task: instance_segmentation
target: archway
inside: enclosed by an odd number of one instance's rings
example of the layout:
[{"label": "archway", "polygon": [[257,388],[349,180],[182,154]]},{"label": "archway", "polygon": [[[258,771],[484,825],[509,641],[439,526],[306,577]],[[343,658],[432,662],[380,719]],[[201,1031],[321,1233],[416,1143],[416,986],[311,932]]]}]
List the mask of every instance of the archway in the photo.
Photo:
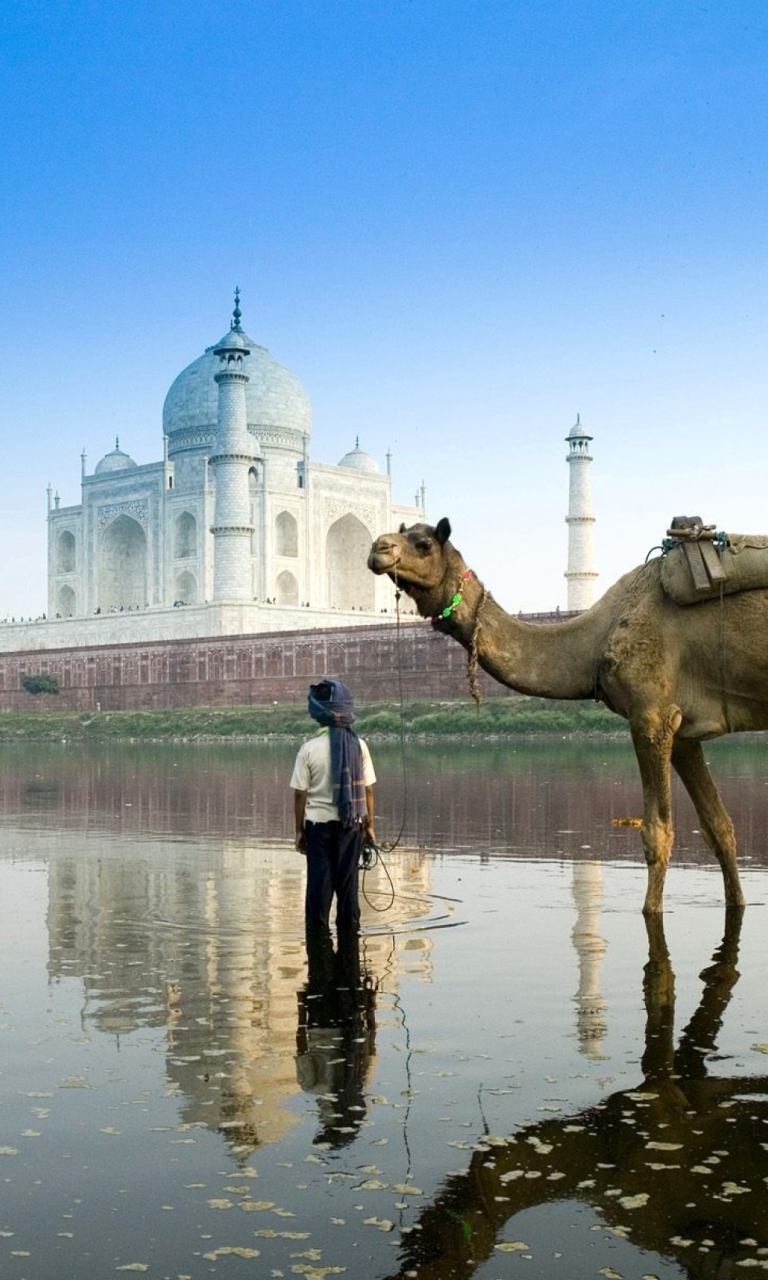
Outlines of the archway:
[{"label": "archway", "polygon": [[328,579],[328,598],[330,607],[345,610],[353,609],[373,611],[375,604],[375,585],[373,577],[367,568],[367,558],[371,543],[371,534],[357,517],[349,513],[333,523],[326,538],[326,559]]},{"label": "archway", "polygon": [[59,573],[70,573],[75,571],[76,565],[76,544],[74,536],[70,531],[64,531],[59,535],[57,546],[57,568]]},{"label": "archway", "polygon": [[197,522],[192,514],[184,511],[176,519],[174,527],[174,558],[193,558],[197,553]]},{"label": "archway", "polygon": [[258,548],[258,537],[259,519],[258,500],[259,492],[258,477],[255,467],[250,467],[248,474],[248,486],[250,521],[252,526],[251,541],[251,554],[256,556]]},{"label": "archway", "polygon": [[175,602],[184,605],[191,605],[197,603],[197,585],[195,577],[190,571],[185,571],[178,575],[176,582]]},{"label": "archway", "polygon": [[56,611],[58,615],[63,618],[75,617],[76,601],[75,591],[69,585],[64,585],[59,590],[57,596],[57,607]]},{"label": "archway", "polygon": [[288,511],[283,511],[276,518],[276,552],[277,556],[296,557],[298,554],[298,527],[296,519]]},{"label": "archway", "polygon": [[98,603],[102,612],[119,608],[142,607],[147,603],[147,575],[146,571],[147,547],[145,532],[137,521],[125,515],[121,515],[108,525],[102,537],[100,553]]},{"label": "archway", "polygon": [[276,582],[277,601],[278,605],[289,605],[294,606],[298,605],[298,582],[294,575],[288,571],[284,571],[278,575]]}]

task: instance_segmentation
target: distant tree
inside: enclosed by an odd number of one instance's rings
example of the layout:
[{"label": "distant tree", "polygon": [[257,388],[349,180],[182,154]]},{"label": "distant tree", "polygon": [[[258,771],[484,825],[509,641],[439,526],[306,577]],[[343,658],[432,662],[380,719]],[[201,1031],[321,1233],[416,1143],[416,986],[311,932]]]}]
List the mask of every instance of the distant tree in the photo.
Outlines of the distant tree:
[{"label": "distant tree", "polygon": [[26,691],[32,695],[37,695],[42,693],[51,694],[59,694],[59,682],[57,677],[47,674],[42,673],[40,674],[27,675],[22,678],[22,686]]}]

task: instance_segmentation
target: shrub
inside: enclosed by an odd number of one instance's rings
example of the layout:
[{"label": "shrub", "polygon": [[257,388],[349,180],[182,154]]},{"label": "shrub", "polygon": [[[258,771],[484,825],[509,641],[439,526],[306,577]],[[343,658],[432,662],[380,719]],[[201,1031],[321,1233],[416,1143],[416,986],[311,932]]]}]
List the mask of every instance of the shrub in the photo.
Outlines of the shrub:
[{"label": "shrub", "polygon": [[57,677],[43,673],[27,675],[22,678],[22,686],[26,692],[32,695],[37,695],[42,693],[51,694],[59,694],[59,683]]}]

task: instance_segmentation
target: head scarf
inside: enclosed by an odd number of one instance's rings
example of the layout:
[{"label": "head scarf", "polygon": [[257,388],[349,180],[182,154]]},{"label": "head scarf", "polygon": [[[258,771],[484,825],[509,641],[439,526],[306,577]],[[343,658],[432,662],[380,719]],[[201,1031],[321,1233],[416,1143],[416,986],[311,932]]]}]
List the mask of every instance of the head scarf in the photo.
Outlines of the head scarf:
[{"label": "head scarf", "polygon": [[337,807],[342,825],[348,828],[359,824],[366,813],[366,807],[362,755],[359,738],[351,726],[355,719],[353,695],[347,686],[340,681],[328,679],[309,687],[308,708],[310,716],[322,726],[329,728],[330,734],[333,799]]}]

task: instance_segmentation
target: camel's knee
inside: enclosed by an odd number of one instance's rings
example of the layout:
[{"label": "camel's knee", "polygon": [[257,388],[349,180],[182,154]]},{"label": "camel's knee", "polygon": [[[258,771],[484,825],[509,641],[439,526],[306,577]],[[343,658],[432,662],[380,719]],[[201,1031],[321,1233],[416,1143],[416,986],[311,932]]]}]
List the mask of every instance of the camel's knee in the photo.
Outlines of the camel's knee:
[{"label": "camel's knee", "polygon": [[683,718],[681,709],[674,703],[660,706],[655,706],[634,717],[631,722],[631,732],[636,745],[652,751],[660,750],[671,753],[675,737],[680,727]]},{"label": "camel's knee", "polygon": [[642,839],[646,863],[649,867],[658,866],[666,867],[671,855],[673,840],[673,829],[672,824],[659,818],[644,820],[642,831]]}]

